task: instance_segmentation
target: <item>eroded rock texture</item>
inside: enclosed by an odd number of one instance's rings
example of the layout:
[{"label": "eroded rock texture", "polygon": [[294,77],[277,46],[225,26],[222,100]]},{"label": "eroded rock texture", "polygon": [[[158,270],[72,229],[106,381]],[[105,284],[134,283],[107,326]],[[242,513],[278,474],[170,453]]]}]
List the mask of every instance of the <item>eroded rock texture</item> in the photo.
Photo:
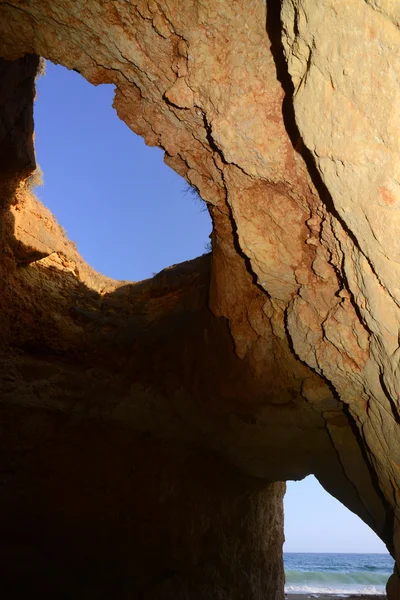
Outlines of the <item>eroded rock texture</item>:
[{"label": "eroded rock texture", "polygon": [[[398,178],[399,15],[395,3],[327,0],[240,1],[88,2],[11,1],[0,3],[1,94],[0,99],[0,154],[2,167],[1,394],[3,501],[1,513],[5,557],[33,552],[35,584],[54,596],[55,583],[42,576],[51,552],[55,571],[68,580],[64,597],[109,597],[118,580],[120,598],[282,598],[282,481],[314,473],[324,486],[376,530],[399,562],[398,322],[400,317],[396,250]],[[28,188],[34,168],[32,103],[38,55],[77,70],[91,82],[116,84],[115,106],[121,119],[149,144],[164,148],[166,162],[198,189],[208,204],[213,221],[213,254],[170,269],[143,283],[114,282],[91,271]],[[388,589],[390,599],[400,598],[399,581],[394,575]]]}]

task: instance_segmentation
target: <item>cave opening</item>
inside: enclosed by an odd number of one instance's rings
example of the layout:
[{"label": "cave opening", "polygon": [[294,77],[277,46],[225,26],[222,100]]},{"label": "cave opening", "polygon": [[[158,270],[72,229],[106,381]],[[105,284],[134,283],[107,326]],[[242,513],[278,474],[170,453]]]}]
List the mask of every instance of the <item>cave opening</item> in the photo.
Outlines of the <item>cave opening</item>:
[{"label": "cave opening", "polygon": [[288,481],[284,502],[284,514],[285,542],[283,548],[286,578],[285,591],[290,594],[334,594],[348,596],[349,594],[366,595],[385,594],[385,586],[393,570],[394,562],[382,540],[355,514],[325,490],[314,476],[309,476],[300,481]]},{"label": "cave opening", "polygon": [[146,279],[168,266],[192,259],[210,251],[211,220],[205,204],[192,188],[176,173],[163,162],[163,152],[158,148],[150,148],[119,119],[112,105],[115,89],[113,85],[94,86],[76,72],[47,61],[43,73],[37,80],[34,108],[36,160],[43,175],[43,183],[35,188],[35,194],[54,215],[85,260],[99,272],[115,279],[136,281]]}]

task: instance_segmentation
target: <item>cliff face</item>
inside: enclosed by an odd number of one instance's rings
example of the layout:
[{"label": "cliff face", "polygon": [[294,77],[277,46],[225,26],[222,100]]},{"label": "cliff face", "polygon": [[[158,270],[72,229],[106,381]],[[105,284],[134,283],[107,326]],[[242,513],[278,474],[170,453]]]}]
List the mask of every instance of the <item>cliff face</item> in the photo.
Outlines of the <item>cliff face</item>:
[{"label": "cliff face", "polygon": [[[72,574],[67,597],[110,592],[121,579],[120,597],[171,598],[282,598],[282,484],[276,482],[315,473],[323,485],[371,526],[400,561],[398,488],[398,345],[399,302],[396,249],[398,112],[399,18],[394,3],[297,0],[277,2],[119,2],[86,2],[0,1],[0,53],[1,57],[0,143],[2,199],[1,386],[5,495],[0,526],[19,551],[37,552],[37,586],[51,547],[58,570],[67,560]],[[141,283],[114,282],[93,272],[81,259],[53,219],[29,191],[29,176],[34,170],[32,106],[38,55],[77,70],[92,83],[113,82],[116,86],[115,106],[121,119],[149,144],[164,148],[166,162],[200,190],[213,218],[213,255],[177,266]],[[388,591],[392,600],[400,595],[399,580],[394,575]],[[14,456],[11,474],[6,471],[10,455]]]}]

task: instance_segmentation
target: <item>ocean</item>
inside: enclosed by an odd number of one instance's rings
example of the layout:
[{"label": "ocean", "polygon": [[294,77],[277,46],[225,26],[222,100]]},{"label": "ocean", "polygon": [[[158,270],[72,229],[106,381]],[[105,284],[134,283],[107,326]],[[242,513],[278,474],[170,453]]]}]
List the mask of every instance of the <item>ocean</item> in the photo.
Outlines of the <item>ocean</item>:
[{"label": "ocean", "polygon": [[348,595],[352,594],[375,595],[384,594],[387,581],[393,570],[394,561],[389,554],[365,554],[303,553],[284,553],[284,559],[286,579],[285,592],[301,594],[329,594]]}]

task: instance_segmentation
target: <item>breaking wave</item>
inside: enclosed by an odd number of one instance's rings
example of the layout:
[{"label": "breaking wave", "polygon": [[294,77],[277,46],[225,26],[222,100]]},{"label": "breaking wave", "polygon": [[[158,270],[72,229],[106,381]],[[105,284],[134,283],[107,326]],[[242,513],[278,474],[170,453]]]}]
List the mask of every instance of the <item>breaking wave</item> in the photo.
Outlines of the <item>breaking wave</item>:
[{"label": "breaking wave", "polygon": [[285,593],[309,594],[318,597],[323,594],[333,594],[346,597],[352,595],[375,596],[384,594],[387,581],[393,569],[393,560],[389,555],[335,554],[319,554],[285,553],[285,570],[286,578]]},{"label": "breaking wave", "polygon": [[288,585],[293,584],[304,584],[311,582],[317,584],[326,584],[328,587],[340,584],[355,585],[353,584],[370,585],[370,586],[377,585],[385,585],[388,579],[388,575],[385,573],[374,572],[370,571],[358,572],[351,572],[347,573],[341,572],[302,571],[301,571],[286,571],[286,582]]}]

